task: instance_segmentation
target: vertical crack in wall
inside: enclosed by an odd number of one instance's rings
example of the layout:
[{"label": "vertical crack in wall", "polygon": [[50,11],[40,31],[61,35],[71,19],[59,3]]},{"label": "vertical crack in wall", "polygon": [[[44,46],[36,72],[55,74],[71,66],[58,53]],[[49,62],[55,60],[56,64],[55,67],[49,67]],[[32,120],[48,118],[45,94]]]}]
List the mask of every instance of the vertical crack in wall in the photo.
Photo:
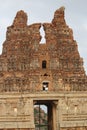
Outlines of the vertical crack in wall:
[{"label": "vertical crack in wall", "polygon": [[40,44],[45,44],[46,42],[45,33],[43,25],[41,25],[40,31],[41,39]]}]

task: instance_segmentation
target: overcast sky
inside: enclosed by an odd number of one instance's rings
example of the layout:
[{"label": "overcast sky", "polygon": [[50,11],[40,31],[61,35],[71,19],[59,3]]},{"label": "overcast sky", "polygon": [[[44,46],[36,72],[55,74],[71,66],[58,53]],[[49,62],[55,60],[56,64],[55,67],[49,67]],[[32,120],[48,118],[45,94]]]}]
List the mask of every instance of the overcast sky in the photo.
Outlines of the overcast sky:
[{"label": "overcast sky", "polygon": [[80,53],[80,55],[84,60],[84,64],[86,72],[87,72],[87,0],[0,0],[0,52],[1,54],[2,46],[2,45],[5,40],[7,27],[11,25],[18,10],[23,10],[27,13],[28,17],[28,24],[30,24],[38,22],[51,22],[53,18],[54,12],[59,8],[62,6],[65,6],[65,18],[67,25],[73,29],[73,32],[74,38],[77,42],[78,46],[78,49]]}]

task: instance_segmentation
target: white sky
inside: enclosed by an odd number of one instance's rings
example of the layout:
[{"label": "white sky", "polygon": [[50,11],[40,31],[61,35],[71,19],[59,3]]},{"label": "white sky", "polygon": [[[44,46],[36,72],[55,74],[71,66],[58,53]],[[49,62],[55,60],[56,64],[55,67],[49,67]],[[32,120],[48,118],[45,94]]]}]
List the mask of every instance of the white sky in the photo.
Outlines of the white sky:
[{"label": "white sky", "polygon": [[62,6],[65,6],[65,18],[67,25],[73,29],[73,32],[74,38],[77,42],[79,51],[80,52],[80,56],[84,59],[84,64],[86,72],[87,72],[87,54],[86,56],[87,48],[87,0],[0,0],[0,53],[2,49],[2,45],[5,40],[7,27],[11,25],[18,10],[23,10],[27,13],[28,17],[28,24],[30,24],[38,22],[51,22],[53,18],[54,12],[59,8]]}]

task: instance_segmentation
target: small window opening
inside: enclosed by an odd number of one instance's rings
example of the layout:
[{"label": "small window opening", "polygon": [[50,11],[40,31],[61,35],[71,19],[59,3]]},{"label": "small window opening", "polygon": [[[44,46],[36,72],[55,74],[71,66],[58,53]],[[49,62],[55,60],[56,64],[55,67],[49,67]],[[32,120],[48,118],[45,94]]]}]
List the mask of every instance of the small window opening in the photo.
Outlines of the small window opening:
[{"label": "small window opening", "polygon": [[46,61],[44,61],[46,60],[42,61],[42,68],[46,68]]},{"label": "small window opening", "polygon": [[44,32],[43,24],[40,29],[41,41],[39,42],[43,44],[46,43],[45,34],[45,30]]},{"label": "small window opening", "polygon": [[46,91],[48,90],[48,82],[43,82],[43,90]]}]

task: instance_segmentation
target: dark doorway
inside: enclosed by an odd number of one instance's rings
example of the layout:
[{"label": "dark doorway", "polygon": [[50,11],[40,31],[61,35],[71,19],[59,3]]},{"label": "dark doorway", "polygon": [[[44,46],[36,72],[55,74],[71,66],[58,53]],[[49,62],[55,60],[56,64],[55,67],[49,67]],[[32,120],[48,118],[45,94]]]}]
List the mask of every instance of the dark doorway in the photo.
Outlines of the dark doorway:
[{"label": "dark doorway", "polygon": [[34,108],[34,118],[35,126],[35,130],[55,130],[56,126],[55,127],[56,119],[56,105],[55,107],[54,101],[35,101]]}]

